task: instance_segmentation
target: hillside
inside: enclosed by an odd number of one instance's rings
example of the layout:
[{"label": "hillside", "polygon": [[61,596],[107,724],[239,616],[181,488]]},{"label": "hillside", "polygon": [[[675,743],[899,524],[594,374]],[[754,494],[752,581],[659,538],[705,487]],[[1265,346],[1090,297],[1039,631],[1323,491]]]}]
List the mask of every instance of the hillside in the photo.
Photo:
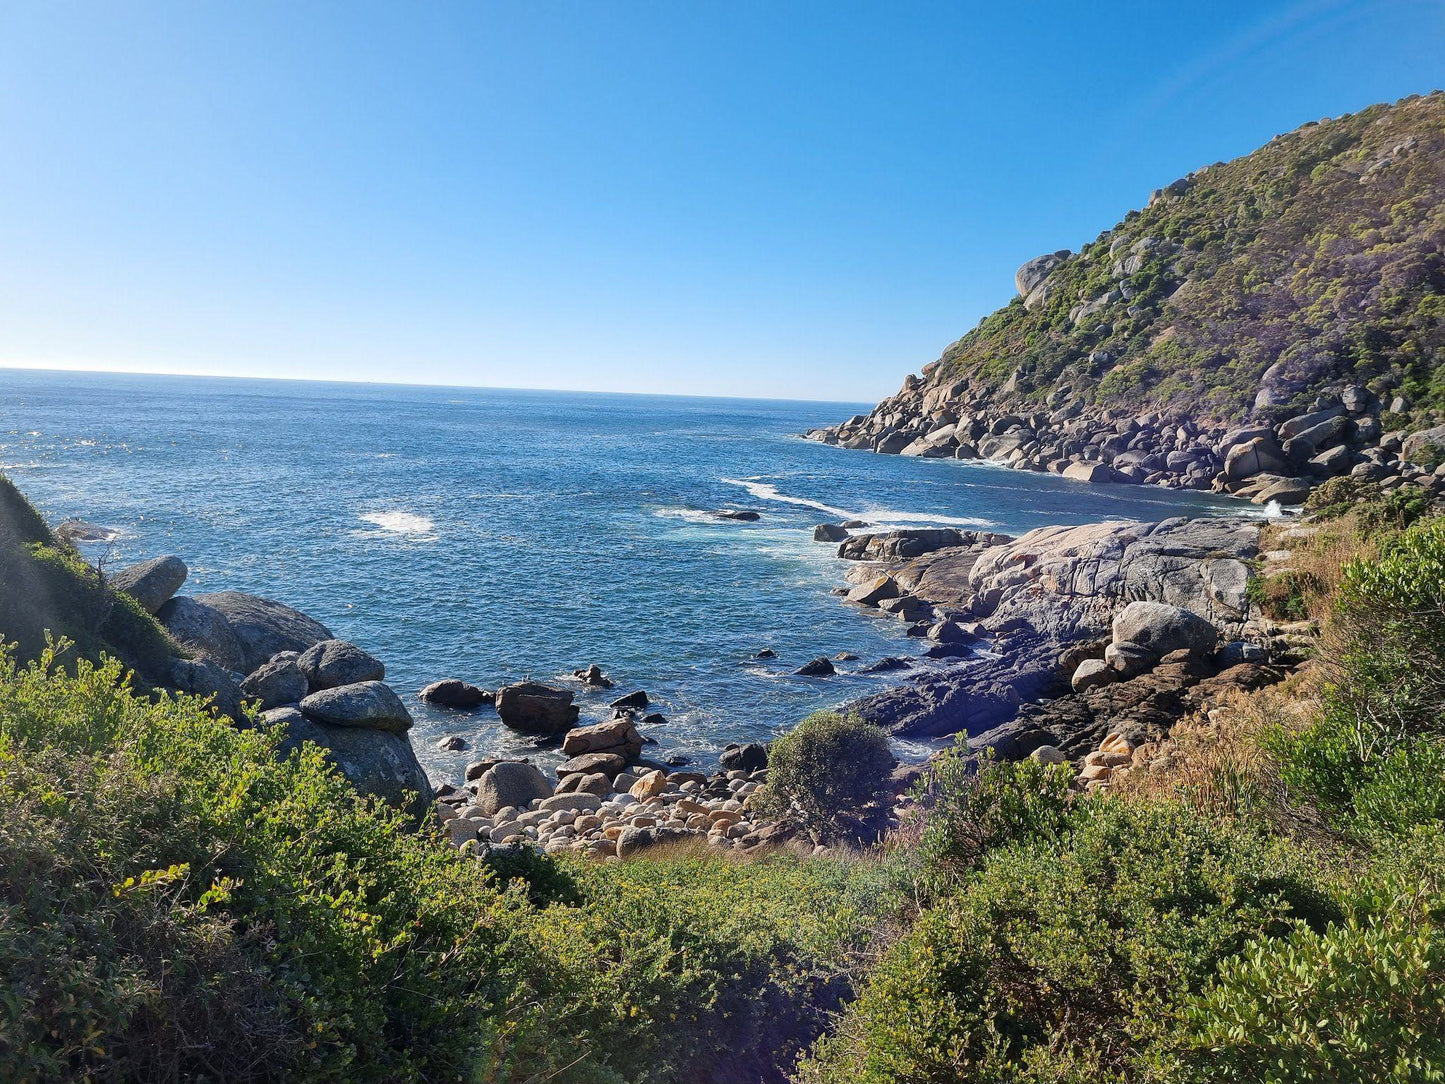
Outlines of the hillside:
[{"label": "hillside", "polygon": [[[1344,406],[1356,424],[1340,441],[1350,453],[1305,471],[1306,455],[1267,473],[1326,477],[1357,467],[1366,448],[1388,445],[1387,437],[1438,423],[1445,408],[1445,94],[1438,92],[1303,126],[1234,161],[1210,165],[1155,191],[1149,202],[1076,253],[1062,251],[1030,260],[1016,274],[1018,296],[957,341],[869,415],[813,435],[832,443],[887,452],[1005,458],[1030,443],[1017,465],[1062,472],[1069,462],[1098,462],[1116,470],[1141,464],[1111,462],[1123,450],[1158,454],[1161,460],[1126,478],[1096,476],[1088,480],[1164,481],[1199,488],[1222,487],[1227,432],[1256,422],[1271,427],[1321,406]],[[1167,439],[1137,443],[1129,431],[1124,446],[1096,458],[1078,455],[1104,427],[1141,414],[1139,425]],[[1011,446],[984,448],[980,439],[1006,435],[1011,414],[1029,431]],[[1183,439],[1164,431],[1180,424],[1191,430]]]}]

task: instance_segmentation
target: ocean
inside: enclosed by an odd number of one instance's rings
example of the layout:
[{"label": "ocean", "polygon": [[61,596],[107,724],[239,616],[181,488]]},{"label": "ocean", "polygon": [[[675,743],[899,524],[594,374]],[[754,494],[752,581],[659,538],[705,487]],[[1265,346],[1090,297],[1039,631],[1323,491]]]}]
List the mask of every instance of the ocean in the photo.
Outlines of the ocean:
[{"label": "ocean", "polygon": [[[183,592],[246,590],[295,606],[376,655],[417,718],[412,741],[434,779],[456,781],[468,759],[535,752],[491,713],[459,714],[428,708],[414,696],[429,681],[455,676],[489,688],[526,677],[577,688],[584,722],[604,718],[609,699],[641,687],[669,722],[652,729],[650,755],[708,765],[727,742],[767,739],[809,714],[900,679],[848,672],[883,655],[918,655],[901,622],[849,606],[832,594],[846,570],[831,546],[811,541],[814,524],[858,516],[885,526],[957,525],[1017,533],[1040,525],[1255,509],[1227,499],[1134,486],[1095,486],[985,465],[850,452],[798,439],[804,430],[868,410],[869,404],[776,401],[0,370],[0,465],[52,523],[76,516],[115,533],[86,553],[112,567],[164,553],[178,553],[192,569]],[[829,679],[791,676],[805,660],[847,651],[860,656]],[[584,694],[570,672],[595,662],[618,684],[610,693]],[[433,742],[454,733],[471,743],[465,755],[439,752]],[[709,513],[722,507],[757,511],[757,522],[722,521]]]}]

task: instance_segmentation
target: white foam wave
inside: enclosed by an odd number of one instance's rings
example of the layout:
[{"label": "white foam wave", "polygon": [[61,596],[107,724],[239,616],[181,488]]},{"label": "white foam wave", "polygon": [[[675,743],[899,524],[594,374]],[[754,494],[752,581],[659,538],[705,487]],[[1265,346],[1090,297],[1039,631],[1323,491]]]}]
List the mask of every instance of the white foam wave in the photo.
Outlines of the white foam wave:
[{"label": "white foam wave", "polygon": [[963,517],[934,513],[897,511],[889,509],[872,508],[856,513],[815,501],[782,493],[776,485],[755,478],[742,480],[722,478],[722,482],[743,487],[756,498],[812,508],[843,519],[863,519],[876,528],[885,529],[902,525],[930,525],[984,528],[996,526],[996,521],[980,517]]},{"label": "white foam wave", "polygon": [[885,509],[869,509],[858,517],[866,520],[878,527],[885,528],[900,525],[915,525],[920,524],[974,528],[986,528],[996,526],[997,521],[981,517],[962,517],[933,513],[903,512]]},{"label": "white foam wave", "polygon": [[742,487],[755,497],[762,500],[768,500],[813,508],[843,518],[854,518],[852,513],[820,502],[781,493],[775,485],[756,479],[741,480],[728,478],[720,478],[723,483]]},{"label": "white foam wave", "polygon": [[412,536],[429,534],[435,531],[434,522],[428,517],[408,512],[382,511],[362,514],[359,518],[364,522],[370,523],[385,532]]},{"label": "white foam wave", "polygon": [[716,524],[720,522],[713,513],[699,510],[680,508],[662,508],[655,510],[654,515],[663,518],[681,519],[688,522]]}]

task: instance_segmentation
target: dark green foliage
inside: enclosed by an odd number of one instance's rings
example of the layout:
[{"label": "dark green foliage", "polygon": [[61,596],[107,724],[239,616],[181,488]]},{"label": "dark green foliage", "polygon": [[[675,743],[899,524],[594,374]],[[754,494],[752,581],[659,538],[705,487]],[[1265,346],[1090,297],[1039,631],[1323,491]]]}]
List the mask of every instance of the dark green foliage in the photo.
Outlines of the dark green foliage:
[{"label": "dark green foliage", "polygon": [[1045,766],[1032,760],[999,763],[970,754],[965,740],[933,763],[929,779],[919,785],[914,795],[928,810],[917,855],[925,880],[935,892],[955,884],[980,864],[987,852],[1015,842],[1044,842],[1055,839],[1066,826],[1074,797],[1070,787],[1074,773],[1069,765]]},{"label": "dark green foliage", "polygon": [[1164,803],[1132,804],[1106,800],[1084,801],[1057,843],[1018,843],[988,854],[979,873],[954,897],[926,913],[876,968],[835,1035],[821,1043],[803,1080],[857,1084],[906,1084],[963,1080],[993,1082],[1117,1079],[1141,1058],[1167,1018],[1160,1008],[1205,987],[1220,964],[1259,937],[1287,935],[1297,919],[1318,927],[1337,913],[1291,849],[1247,828],[1223,823],[1186,807]]},{"label": "dark green foliage", "polygon": [[99,670],[80,660],[68,674],[43,655],[40,665],[17,672],[10,658],[0,658],[0,1080],[410,1081],[465,1080],[488,1084],[655,1084],[778,1079],[777,1061],[805,1048],[847,991],[855,954],[900,905],[885,874],[872,864],[777,859],[739,866],[719,861],[665,860],[602,866],[529,856],[489,864],[470,859],[388,807],[362,801],[314,747],[278,760],[279,732],[231,727],[190,697],[152,702],[125,691],[115,662]]},{"label": "dark green foliage", "polygon": [[1439,824],[1394,838],[1381,860],[1345,888],[1351,914],[1321,931],[1301,926],[1283,940],[1260,939],[1237,958],[1225,962],[1208,988],[1184,1002],[1177,1032],[1163,1041],[1155,1056],[1155,1079],[1203,1084],[1221,1081],[1242,1084],[1308,1084],[1322,1080],[1399,1084],[1445,1080],[1445,863],[1445,836]]},{"label": "dark green foliage", "polygon": [[[1275,739],[1286,783],[1347,826],[1355,818],[1365,818],[1359,827],[1386,826],[1394,819],[1403,827],[1438,816],[1445,784],[1441,780],[1445,710],[1445,519],[1419,524],[1383,544],[1378,558],[1347,563],[1334,606],[1338,640],[1321,717],[1298,734],[1282,734]],[[1411,819],[1398,821],[1408,811]]]},{"label": "dark green foliage", "polygon": [[[1417,409],[1445,406],[1445,175],[1445,95],[1437,93],[1303,127],[1276,139],[1250,155],[1200,171],[1180,194],[1167,194],[1107,232],[1053,272],[1050,299],[1030,312],[1017,300],[991,315],[943,353],[940,381],[966,380],[1001,407],[1036,409],[1058,387],[1069,387],[1103,407],[1185,409],[1194,416],[1233,425],[1251,409],[1264,371],[1276,363],[1299,383],[1295,406],[1304,406],[1326,380],[1354,380],[1386,393],[1397,386]],[[1113,290],[1128,292],[1076,324],[1070,311]],[[1130,276],[1118,264],[1145,238],[1164,243],[1142,252],[1139,268]],[[1015,368],[1022,374],[1015,391],[1002,390]],[[1088,357],[1102,353],[1112,358],[1101,368]]]},{"label": "dark green foliage", "polygon": [[885,734],[877,727],[857,718],[826,711],[812,714],[772,745],[769,755],[769,780],[760,802],[778,814],[792,809],[810,829],[827,839],[839,836],[845,825],[856,824],[861,813],[885,795],[890,773],[896,762]]}]

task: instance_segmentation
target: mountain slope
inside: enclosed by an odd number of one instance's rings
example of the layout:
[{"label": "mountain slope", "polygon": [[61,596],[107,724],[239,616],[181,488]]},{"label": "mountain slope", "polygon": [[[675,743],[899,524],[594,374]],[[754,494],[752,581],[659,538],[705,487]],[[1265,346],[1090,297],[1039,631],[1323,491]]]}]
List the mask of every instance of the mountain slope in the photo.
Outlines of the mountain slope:
[{"label": "mountain slope", "polygon": [[[1275,424],[1345,390],[1380,422],[1378,433],[1426,425],[1445,407],[1445,94],[1435,93],[1304,126],[1239,159],[1206,167],[1155,192],[1149,203],[1075,254],[1059,251],[1020,267],[1016,283],[1021,296],[983,320],[870,415],[816,435],[848,446],[895,452],[968,411],[986,410],[988,424],[1011,413],[1048,412],[1048,423],[1151,413],[1207,431],[1258,421]],[[1204,441],[1217,460],[1205,483],[1214,481],[1227,450]]]}]

